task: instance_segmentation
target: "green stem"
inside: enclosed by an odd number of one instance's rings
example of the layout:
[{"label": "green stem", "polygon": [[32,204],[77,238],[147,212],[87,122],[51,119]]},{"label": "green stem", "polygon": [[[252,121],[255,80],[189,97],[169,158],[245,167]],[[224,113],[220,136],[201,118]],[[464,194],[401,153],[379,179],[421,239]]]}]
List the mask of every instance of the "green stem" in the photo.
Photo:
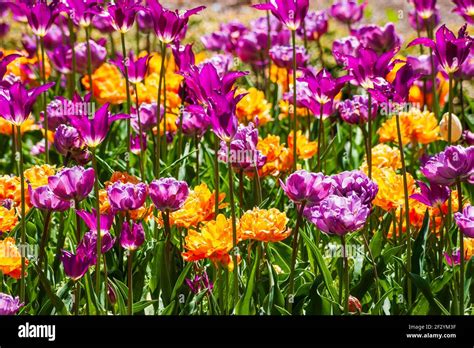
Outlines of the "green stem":
[{"label": "green stem", "polygon": [[296,31],[292,30],[292,36],[293,58],[293,109],[294,107],[293,114],[293,171],[296,171],[297,165],[297,92],[296,85],[297,87],[296,74],[297,69],[296,54]]},{"label": "green stem", "polygon": [[38,266],[40,269],[45,255],[45,250],[48,238],[49,233],[49,229],[51,217],[51,213],[52,213],[49,209],[45,214],[44,224],[43,235],[42,233],[40,248],[38,262]]},{"label": "green stem", "polygon": [[[431,75],[432,83],[432,96],[433,94],[432,103],[433,103],[432,108],[436,116],[439,120],[440,112],[438,97],[436,88],[436,80],[437,72],[432,48],[429,49],[430,53],[430,57],[432,73]],[[433,30],[431,27],[428,22],[426,22],[427,30],[428,35],[430,39],[433,39]]]},{"label": "green stem", "polygon": [[76,316],[79,315],[79,311],[80,295],[80,280],[74,282],[74,299],[73,310]]},{"label": "green stem", "polygon": [[[70,44],[72,52],[72,63],[71,82],[70,86],[69,97],[72,99],[74,95],[76,88],[76,71],[77,69],[76,64],[75,43],[75,39],[74,26],[71,18],[69,16],[68,20],[68,24],[70,39]],[[91,85],[91,93],[92,91],[92,83]]]},{"label": "green stem", "polygon": [[[160,177],[160,173],[161,143],[160,124],[161,120],[161,92],[163,80],[165,63],[166,44],[161,42],[161,62],[159,82],[158,86],[157,105],[157,115],[156,119],[157,125],[157,139],[155,153],[155,175],[158,179]],[[165,129],[166,131],[166,125],[164,125]],[[166,109],[164,112],[166,113]]]},{"label": "green stem", "polygon": [[[48,135],[49,131],[48,118],[48,113],[46,112],[47,102],[47,94],[43,92],[42,96],[43,100],[44,122],[45,136],[44,134],[45,140],[45,163],[49,165],[49,146]],[[42,78],[42,85],[46,84],[46,75],[45,56],[44,37],[40,37],[41,55],[41,64],[42,70],[41,68]]]},{"label": "green stem", "polygon": [[[460,228],[459,231],[460,253],[460,280],[459,303],[459,314],[464,316],[464,272],[465,268],[464,245],[464,235]],[[463,208],[462,195],[462,189],[461,182],[459,178],[457,178],[456,183],[458,194],[458,212],[462,212]]]},{"label": "green stem", "polygon": [[92,69],[92,61],[90,43],[90,26],[85,28],[86,38],[87,58],[87,69],[89,78],[91,97],[91,101],[92,103],[94,97],[93,88]]},{"label": "green stem", "polygon": [[133,254],[133,250],[129,250],[128,261],[128,271],[127,275],[128,279],[128,315],[133,315],[132,309],[133,307],[133,277],[132,268]]},{"label": "green stem", "polygon": [[199,186],[200,183],[200,143],[200,138],[197,134],[195,137],[196,161],[196,181]]},{"label": "green stem", "polygon": [[[409,200],[408,193],[407,174],[401,133],[399,113],[396,113],[396,120],[398,140],[398,144],[400,152],[401,161],[402,169],[403,182],[404,194],[404,207],[407,240],[407,270],[409,274],[411,271],[411,234],[410,230],[409,207]],[[411,279],[407,277],[408,304],[409,307],[411,307],[412,299],[412,286]]]},{"label": "green stem", "polygon": [[293,300],[294,282],[295,272],[295,268],[298,251],[299,239],[298,241],[299,233],[298,235],[300,224],[301,226],[303,210],[304,212],[305,203],[303,202],[297,212],[297,219],[294,231],[292,246],[292,255],[291,259],[289,279],[288,292],[288,300],[287,307],[290,314],[292,310]]},{"label": "green stem", "polygon": [[341,238],[342,247],[344,270],[343,276],[344,290],[344,311],[345,315],[348,315],[349,311],[349,277],[348,260],[346,252],[346,244],[345,237],[344,234]]},{"label": "green stem", "polygon": [[14,174],[17,170],[16,162],[17,162],[16,158],[17,150],[17,146],[16,141],[17,143],[16,136],[16,130],[14,125],[12,125],[11,128],[11,132],[12,150],[11,148],[12,154],[12,158],[11,158],[13,170],[12,171]]},{"label": "green stem", "polygon": [[[23,150],[21,128],[20,126],[17,126],[17,134],[19,157],[19,170],[20,178],[21,200],[21,219],[20,223],[21,237],[21,243],[23,250],[26,242],[26,208],[25,187],[24,164]],[[25,275],[26,267],[24,251],[22,251],[21,256],[21,267],[20,290],[20,301],[26,303],[25,294]]]},{"label": "green stem", "polygon": [[[126,48],[125,39],[125,34],[121,32],[121,38],[122,50],[123,60],[124,72],[126,83],[127,107],[126,111],[130,115],[131,100],[130,91],[130,85],[128,71],[128,65]],[[129,117],[126,121],[127,129],[127,149],[128,155],[126,158],[126,166],[128,172],[130,168],[130,156],[131,126],[131,122]],[[138,111],[138,94],[137,96],[137,113]],[[141,137],[140,140],[141,142]]]},{"label": "green stem", "polygon": [[134,86],[136,99],[135,100],[136,109],[138,122],[139,129],[140,153],[139,155],[141,179],[144,181],[146,180],[145,175],[144,167],[145,159],[145,155],[146,149],[144,146],[143,132],[140,115],[139,104],[138,91],[136,83]]},{"label": "green stem", "polygon": [[237,255],[238,251],[237,246],[237,226],[235,210],[234,197],[234,188],[233,173],[232,164],[230,160],[230,155],[231,151],[230,142],[228,142],[228,164],[229,186],[229,192],[231,212],[232,222],[232,239],[233,243],[232,258],[234,266],[233,274],[234,276],[233,293],[234,295],[233,300],[234,308],[239,298],[239,275],[237,259]]},{"label": "green stem", "polygon": [[448,125],[448,144],[451,145],[452,143],[452,124],[453,104],[453,75],[449,73],[449,106]]},{"label": "green stem", "polygon": [[321,172],[322,168],[321,158],[322,152],[322,138],[324,131],[323,109],[323,104],[320,104],[320,113],[318,123],[318,138],[317,159],[317,167],[318,172]]},{"label": "green stem", "polygon": [[372,176],[372,97],[370,93],[368,95],[368,135],[366,140],[367,142],[367,156],[368,172],[368,176],[371,180]]},{"label": "green stem", "polygon": [[319,57],[322,69],[323,68],[325,67],[324,56],[322,45],[319,37],[317,40],[317,44],[319,52]]},{"label": "green stem", "polygon": [[219,147],[219,138],[214,133],[214,171],[215,201],[215,205],[214,214],[216,218],[219,212],[219,161],[218,157]]},{"label": "green stem", "polygon": [[[96,152],[96,148],[92,148],[92,162],[95,173],[94,189],[96,208],[95,206],[96,212],[97,227],[96,225],[97,232],[97,247],[96,254],[97,252],[96,269],[96,292],[99,302],[100,300],[100,275],[101,253],[102,236],[101,231],[100,210],[99,187],[99,179],[97,161]],[[106,291],[108,286],[105,286]],[[98,308],[98,314],[100,311]]]}]

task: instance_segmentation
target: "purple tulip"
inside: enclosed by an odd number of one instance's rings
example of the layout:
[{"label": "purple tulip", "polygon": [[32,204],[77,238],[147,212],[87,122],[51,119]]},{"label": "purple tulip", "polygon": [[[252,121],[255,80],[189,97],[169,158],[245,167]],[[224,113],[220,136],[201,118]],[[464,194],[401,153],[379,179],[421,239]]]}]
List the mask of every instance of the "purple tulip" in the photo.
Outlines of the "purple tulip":
[{"label": "purple tulip", "polygon": [[113,33],[115,30],[111,23],[112,21],[109,15],[105,12],[102,12],[97,15],[93,17],[92,22],[93,27],[100,31],[101,33],[105,34],[109,33]]},{"label": "purple tulip", "polygon": [[[85,233],[82,239],[77,248],[78,252],[87,255],[90,259],[90,265],[95,265],[97,261],[97,233],[94,231],[90,231]],[[104,254],[113,248],[115,243],[116,239],[112,237],[109,231],[101,230],[101,253]]]},{"label": "purple tulip", "polygon": [[[269,54],[272,60],[278,67],[288,69],[292,69],[293,65],[293,50],[292,46],[275,46],[270,49]],[[305,67],[309,59],[309,56],[306,50],[303,46],[296,46],[296,60],[297,68]]]},{"label": "purple tulip", "polygon": [[453,8],[453,11],[463,17],[466,21],[472,25],[474,24],[474,1],[472,0],[452,0],[452,1],[456,6],[454,10]]},{"label": "purple tulip", "polygon": [[86,145],[90,148],[96,148],[104,141],[108,133],[111,123],[117,120],[129,118],[131,116],[124,114],[120,114],[110,115],[110,111],[108,109],[110,103],[106,103],[99,108],[95,113],[94,117],[90,118],[85,115],[79,115],[71,117],[71,123],[79,132]]},{"label": "purple tulip", "polygon": [[88,270],[90,265],[93,260],[90,256],[81,252],[74,254],[66,250],[62,250],[61,256],[61,260],[63,264],[65,274],[70,278],[75,281],[79,280]]},{"label": "purple tulip", "polygon": [[[27,12],[26,13],[28,23],[33,33],[37,36],[42,38],[46,35],[53,24],[55,19],[59,13],[56,8],[58,2],[53,2],[49,5],[45,2],[41,1],[36,3],[31,6],[26,7]],[[18,6],[14,3],[12,3],[13,6]]]},{"label": "purple tulip", "polygon": [[81,201],[87,197],[92,190],[95,178],[95,173],[92,168],[84,169],[83,167],[75,166],[76,167],[66,168],[60,171],[56,175],[48,177],[48,186],[55,195],[65,200],[70,200]]},{"label": "purple tulip", "polygon": [[331,179],[334,184],[334,194],[344,197],[355,196],[360,199],[362,204],[370,206],[372,201],[374,200],[378,192],[378,185],[366,176],[363,172],[356,170],[352,171],[346,171],[332,176]]},{"label": "purple tulip", "polygon": [[141,223],[131,223],[132,227],[129,222],[124,222],[122,226],[122,230],[120,236],[120,245],[125,249],[133,251],[137,249],[143,244],[145,239],[145,235],[143,227]]},{"label": "purple tulip", "polygon": [[235,91],[231,91],[224,96],[214,93],[209,99],[209,109],[210,123],[213,131],[219,139],[227,143],[229,143],[234,137],[237,131],[238,121],[236,114],[236,107],[239,102],[246,94],[242,94],[235,96]]},{"label": "purple tulip", "polygon": [[460,67],[458,71],[454,73],[454,78],[458,80],[471,81],[474,77],[474,45],[471,45],[470,53],[469,53],[468,57],[465,61]]},{"label": "purple tulip", "polygon": [[358,22],[363,18],[364,10],[367,5],[367,1],[364,1],[360,6],[356,0],[336,0],[330,9],[330,13],[332,17],[345,24],[350,25]]},{"label": "purple tulip", "polygon": [[333,42],[332,52],[337,64],[344,67],[347,63],[347,56],[356,56],[357,50],[361,45],[359,40],[353,36],[347,36],[349,37],[342,38]]},{"label": "purple tulip", "polygon": [[216,54],[209,58],[204,60],[197,66],[200,70],[205,64],[212,64],[215,68],[220,79],[226,75],[230,72],[232,68],[234,63],[234,59],[232,55],[228,54]]},{"label": "purple tulip", "polygon": [[7,71],[7,66],[16,59],[22,56],[19,54],[12,54],[4,56],[3,52],[0,52],[0,84],[1,82],[1,81],[4,77]]},{"label": "purple tulip", "polygon": [[172,212],[180,209],[183,205],[188,196],[189,192],[188,186],[186,182],[177,180],[173,178],[160,178],[160,179],[152,181],[149,186],[149,193],[150,197],[158,210],[163,212],[165,211]]},{"label": "purple tulip", "polygon": [[56,130],[54,137],[54,145],[58,152],[65,157],[69,156],[73,156],[73,157],[77,154],[82,152],[85,148],[85,144],[80,136],[78,131],[73,127],[62,124]]},{"label": "purple tulip", "polygon": [[251,31],[243,34],[239,39],[236,46],[235,52],[238,57],[245,63],[251,64],[255,67],[261,67],[267,65],[268,61],[264,58],[266,58],[266,47],[268,44],[268,33],[261,31]]},{"label": "purple tulip", "polygon": [[471,146],[474,145],[474,133],[468,130],[465,130],[463,133],[463,137],[465,140],[467,144]]},{"label": "purple tulip", "polygon": [[124,211],[135,210],[143,206],[147,196],[147,188],[146,184],[142,183],[135,184],[129,183],[123,183],[119,181],[113,184],[107,188],[107,192],[109,201],[113,211]]},{"label": "purple tulip", "polygon": [[[210,124],[210,120],[203,107],[199,105],[188,105],[183,109],[182,114],[182,131],[184,135],[191,136],[196,136],[201,137],[206,131]],[[176,123],[179,128],[180,121],[178,118]]]},{"label": "purple tulip", "polygon": [[195,65],[195,56],[192,48],[192,44],[188,44],[185,46],[183,46],[178,43],[172,47],[172,51],[175,62],[178,67],[178,71],[183,72],[187,71],[190,67]]},{"label": "purple tulip", "polygon": [[204,35],[201,37],[201,41],[205,48],[210,51],[220,51],[225,49],[227,41],[227,39],[226,35],[222,32],[215,32],[208,35]]},{"label": "purple tulip", "polygon": [[67,28],[60,28],[57,24],[53,24],[44,38],[44,45],[46,50],[52,50],[59,45],[61,45],[64,41],[65,40],[69,40],[69,33]]},{"label": "purple tulip", "polygon": [[303,39],[306,31],[306,36],[307,40],[312,41],[319,40],[323,35],[327,33],[328,29],[328,15],[326,11],[310,11],[305,18],[304,23],[305,23],[304,30],[300,27],[296,33]]},{"label": "purple tulip", "polygon": [[460,230],[466,237],[470,238],[474,238],[474,206],[470,205],[466,205],[463,210],[462,212],[458,212],[454,214],[454,218]]},{"label": "purple tulip", "polygon": [[148,64],[150,56],[148,55],[135,59],[133,51],[130,51],[128,58],[124,59],[122,56],[118,55],[118,58],[110,62],[119,68],[123,75],[125,75],[125,64],[128,69],[128,75],[129,81],[133,84],[137,84],[143,81],[147,72],[148,68]]},{"label": "purple tulip", "polygon": [[280,20],[282,24],[286,26],[290,31],[296,31],[300,27],[306,16],[308,12],[309,8],[309,0],[273,0],[269,2],[261,4],[254,5],[253,7],[260,10],[266,10],[271,11],[274,16]]},{"label": "purple tulip", "polygon": [[68,120],[67,110],[64,109],[67,104],[68,100],[62,97],[57,97],[48,104],[46,108],[46,112],[48,117],[48,125],[50,130],[54,131],[61,125],[65,125],[69,123]]},{"label": "purple tulip", "polygon": [[48,186],[43,186],[33,189],[29,184],[28,188],[30,200],[32,206],[45,211],[64,211],[68,210],[71,206],[71,202],[67,200],[62,199],[55,195],[52,191]]},{"label": "purple tulip", "polygon": [[20,302],[19,297],[14,297],[10,295],[4,293],[0,293],[0,315],[15,315],[18,311],[24,304]]},{"label": "purple tulip", "polygon": [[220,30],[209,35],[206,35],[201,38],[201,41],[205,47],[207,49],[211,51],[225,51],[229,53],[233,53],[235,51],[237,43],[242,35],[248,31],[247,27],[238,21],[231,21],[227,23],[222,23],[220,26]]},{"label": "purple tulip", "polygon": [[440,65],[446,74],[450,75],[458,71],[462,64],[465,62],[469,55],[473,40],[466,32],[467,25],[466,24],[458,30],[458,38],[444,25],[439,28],[436,33],[436,42],[428,38],[418,38],[412,41],[408,46],[408,47],[421,44],[432,49],[438,59]]},{"label": "purple tulip", "polygon": [[303,99],[301,102],[304,106],[310,109],[316,117],[320,117],[322,112],[323,117],[328,116],[332,113],[333,103],[335,97],[340,91],[346,82],[350,80],[350,76],[346,76],[338,78],[333,78],[327,69],[323,69],[315,75],[308,70],[306,71],[306,75],[303,77],[298,79],[298,81],[302,81],[307,83],[311,94],[308,100]]},{"label": "purple tulip", "polygon": [[[344,62],[344,67],[348,70],[356,83],[366,90],[373,89],[375,85],[385,80],[385,78],[394,66],[394,62],[392,60],[395,55],[397,50],[387,52],[378,57],[377,53],[374,50],[360,46],[357,50],[355,56],[340,56],[336,59],[340,59]],[[334,52],[337,57],[340,52]]]},{"label": "purple tulip", "polygon": [[418,201],[427,206],[434,207],[440,207],[450,197],[451,191],[448,186],[440,185],[431,182],[429,186],[425,183],[421,181],[417,181],[418,185],[421,191],[420,193],[411,194],[410,198],[414,199]]},{"label": "purple tulip", "polygon": [[440,21],[440,17],[439,10],[435,8],[434,14],[428,19],[423,19],[420,15],[416,10],[412,10],[410,11],[408,16],[409,22],[412,28],[418,31],[427,31],[430,29],[428,28],[433,28],[437,27]]},{"label": "purple tulip", "polygon": [[123,34],[129,31],[133,26],[137,12],[144,9],[140,4],[142,0],[116,0],[113,4],[109,5],[106,10],[105,13],[109,20],[112,27],[117,31]]},{"label": "purple tulip", "polygon": [[[271,15],[270,20],[270,36],[271,46],[278,45],[289,45],[291,36],[291,31],[286,28],[282,24],[278,19]],[[265,15],[264,17],[260,17],[250,23],[251,31],[258,33],[260,44],[265,51],[269,49],[268,44],[268,27],[267,18]]]},{"label": "purple tulip", "polygon": [[435,14],[437,10],[437,8],[436,4],[437,0],[408,0],[413,4],[418,15],[423,21],[429,21]]},{"label": "purple tulip", "polygon": [[72,57],[72,52],[69,46],[60,44],[55,47],[53,51],[47,52],[48,57],[52,63],[54,68],[63,74],[70,74],[72,71],[72,66],[71,62],[68,58],[68,54]]},{"label": "purple tulip", "polygon": [[303,170],[299,170],[289,175],[284,184],[282,180],[279,181],[281,187],[289,199],[298,204],[303,204],[310,206],[318,203],[332,193],[333,189],[331,179],[320,173],[314,173]]},{"label": "purple tulip", "polygon": [[257,149],[258,137],[258,130],[251,121],[247,126],[240,125],[235,136],[230,143],[230,152],[229,154],[228,144],[222,141],[219,153],[219,159],[227,164],[230,161],[234,170],[254,173],[258,169],[262,168],[266,161],[266,157]]},{"label": "purple tulip", "polygon": [[[97,233],[94,231],[88,231],[84,236],[79,244],[77,248],[79,250],[83,253],[88,255],[91,259],[91,265],[95,265],[97,262]],[[100,253],[104,254],[114,247],[115,241],[116,239],[112,237],[109,231],[104,231],[101,226],[101,238]]]},{"label": "purple tulip", "polygon": [[147,137],[146,133],[143,133],[141,137],[140,134],[132,134],[130,137],[130,151],[136,155],[139,155],[143,150],[144,152],[147,148]]},{"label": "purple tulip", "polygon": [[203,289],[207,292],[211,292],[213,288],[213,284],[210,280],[208,274],[204,271],[202,275],[198,275],[196,274],[193,279],[186,279],[186,283],[192,292],[195,294],[199,293]]},{"label": "purple tulip", "polygon": [[[91,213],[84,210],[75,212],[77,215],[82,218],[86,225],[91,230],[86,233],[77,248],[78,254],[81,253],[87,255],[91,258],[91,264],[96,264],[97,246],[97,215],[94,209]],[[105,215],[100,215],[100,224],[101,246],[101,252],[104,253],[108,252],[113,246],[115,242],[115,238],[111,237],[110,230],[112,227],[114,219],[114,215],[110,214]]]},{"label": "purple tulip", "polygon": [[218,93],[222,96],[229,94],[232,90],[237,79],[248,74],[247,72],[234,71],[227,73],[220,77],[215,66],[209,62],[199,67],[193,67],[188,71],[179,73],[183,76],[190,93],[190,97],[194,100],[196,104],[203,104],[207,103],[209,98],[217,93]]},{"label": "purple tulip", "polygon": [[[150,104],[146,103],[141,103],[139,107],[140,119],[141,127],[143,132],[147,132],[153,129],[154,126],[156,126],[157,104],[155,103]],[[136,109],[132,108],[131,113],[131,124],[133,128],[136,132],[140,131]],[[161,107],[161,111],[160,118],[161,119],[164,113],[163,107]]]},{"label": "purple tulip", "polygon": [[[415,73],[423,77],[427,77],[431,75],[432,74],[431,57],[430,55],[426,55],[414,56],[407,56],[407,63],[411,65]],[[438,65],[436,56],[433,56],[434,61],[436,66]]]},{"label": "purple tulip", "polygon": [[396,33],[394,23],[387,23],[384,27],[380,27],[376,25],[369,25],[360,27],[357,29],[352,30],[352,34],[359,40],[362,45],[375,51],[379,55],[387,52],[396,50],[400,46],[401,42],[400,36]]},{"label": "purple tulip", "polygon": [[37,53],[38,52],[37,43],[36,37],[33,35],[29,35],[25,33],[23,33],[21,37],[21,43],[23,47],[28,54],[29,59],[30,58],[34,57]]},{"label": "purple tulip", "polygon": [[0,38],[3,38],[9,33],[10,29],[10,25],[7,23],[0,22]]},{"label": "purple tulip", "polygon": [[369,93],[373,96],[375,100],[381,103],[387,103],[391,101],[401,104],[408,101],[409,93],[411,87],[417,78],[410,64],[407,63],[397,71],[395,78],[391,83],[380,77],[374,84],[373,88],[369,89]]},{"label": "purple tulip", "polygon": [[98,1],[92,0],[64,0],[61,5],[62,5],[61,11],[66,12],[75,25],[83,27],[89,27],[92,23],[94,16],[100,14],[101,10],[98,5]]},{"label": "purple tulip", "polygon": [[443,253],[445,258],[446,264],[451,267],[455,266],[460,265],[461,261],[461,256],[459,248],[458,250],[457,250],[451,254],[450,254],[446,252]]},{"label": "purple tulip", "polygon": [[7,89],[2,89],[2,93],[0,93],[0,117],[3,117],[7,121],[16,126],[19,126],[27,120],[32,112],[33,106],[38,96],[43,93],[56,83],[52,82],[29,90],[20,82],[16,82]]},{"label": "purple tulip", "polygon": [[370,213],[370,208],[362,202],[360,198],[355,195],[344,197],[335,195],[331,195],[321,201],[318,205],[305,209],[304,214],[307,219],[318,227],[322,231],[328,234],[333,235],[343,236],[350,232],[354,232],[362,228],[365,224]]},{"label": "purple tulip", "polygon": [[190,16],[196,14],[205,9],[205,6],[196,7],[190,10],[182,11],[172,11],[165,8],[156,0],[147,0],[148,10],[152,17],[153,17],[155,33],[160,41],[166,44],[171,43],[179,39],[188,22]]},{"label": "purple tulip", "polygon": [[454,184],[458,178],[461,181],[466,181],[470,183],[474,183],[474,145],[467,148],[458,145],[456,146],[449,146],[443,151],[429,158],[422,163],[421,170],[427,179],[432,183],[450,186]]},{"label": "purple tulip", "polygon": [[[342,120],[350,124],[358,125],[366,123],[368,120],[369,109],[368,104],[368,97],[365,95],[354,95],[351,99],[347,99],[337,104],[337,109]],[[378,106],[374,100],[372,103],[371,119],[375,119],[376,118]]]},{"label": "purple tulip", "polygon": [[[105,40],[96,41],[92,40],[89,40],[91,56],[91,64],[92,72],[105,62],[107,54],[107,50],[105,46]],[[87,74],[87,69],[88,59],[87,46],[86,42],[80,42],[75,45],[76,65],[76,71],[80,74]],[[72,49],[68,49],[65,57],[67,62],[72,62]],[[70,69],[72,70],[72,65]]]},{"label": "purple tulip", "polygon": [[[310,102],[312,97],[312,93],[306,81],[299,81],[296,85],[297,108],[302,108]],[[282,97],[283,100],[288,102],[291,105],[293,102],[293,91],[289,91],[284,93]],[[330,112],[328,108],[326,108],[324,115],[329,115],[332,111],[332,107]]]},{"label": "purple tulip", "polygon": [[154,28],[154,23],[153,18],[149,12],[142,10],[138,12],[136,18],[140,31],[147,34],[151,32]]}]

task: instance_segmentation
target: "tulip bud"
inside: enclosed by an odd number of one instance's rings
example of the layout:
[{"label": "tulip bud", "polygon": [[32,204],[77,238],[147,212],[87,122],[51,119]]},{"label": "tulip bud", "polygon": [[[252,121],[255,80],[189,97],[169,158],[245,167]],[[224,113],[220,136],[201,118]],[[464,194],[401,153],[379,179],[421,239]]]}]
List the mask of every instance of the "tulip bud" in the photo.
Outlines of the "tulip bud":
[{"label": "tulip bud", "polygon": [[[451,113],[452,118],[451,123],[451,141],[454,142],[458,141],[461,138],[463,130],[462,129],[462,125],[459,119],[456,115],[452,114]],[[440,123],[440,131],[442,138],[447,142],[449,138],[448,135],[449,117],[449,113],[445,113],[442,118],[441,122]]]},{"label": "tulip bud", "polygon": [[362,309],[362,307],[360,301],[355,297],[350,295],[349,298],[349,312],[354,313],[361,313]]},{"label": "tulip bud", "polygon": [[117,298],[116,293],[112,286],[111,286],[109,282],[107,285],[107,294],[110,302],[113,306],[117,301]]},{"label": "tulip bud", "polygon": [[468,145],[474,145],[474,133],[469,131],[470,130],[467,130],[463,132],[463,135],[465,140]]}]

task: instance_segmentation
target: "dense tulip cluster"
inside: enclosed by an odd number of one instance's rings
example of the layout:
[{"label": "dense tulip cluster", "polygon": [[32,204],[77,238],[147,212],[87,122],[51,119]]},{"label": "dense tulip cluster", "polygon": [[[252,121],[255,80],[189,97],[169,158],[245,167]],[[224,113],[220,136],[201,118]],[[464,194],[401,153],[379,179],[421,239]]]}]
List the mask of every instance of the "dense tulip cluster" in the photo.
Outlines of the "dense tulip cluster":
[{"label": "dense tulip cluster", "polygon": [[[474,76],[473,1],[409,0],[407,16],[382,25],[367,20],[380,6],[375,1],[333,0],[326,6],[306,0],[272,0],[232,12],[233,20],[220,23],[209,33],[208,21],[224,17],[203,6],[186,9],[169,9],[163,0],[118,0],[110,2],[92,0],[32,1],[0,0],[0,289],[0,315],[31,314],[296,314],[472,314],[472,257],[474,253],[474,209],[472,205],[474,177],[474,143],[472,81]],[[453,11],[452,18],[444,15],[445,8]]]}]

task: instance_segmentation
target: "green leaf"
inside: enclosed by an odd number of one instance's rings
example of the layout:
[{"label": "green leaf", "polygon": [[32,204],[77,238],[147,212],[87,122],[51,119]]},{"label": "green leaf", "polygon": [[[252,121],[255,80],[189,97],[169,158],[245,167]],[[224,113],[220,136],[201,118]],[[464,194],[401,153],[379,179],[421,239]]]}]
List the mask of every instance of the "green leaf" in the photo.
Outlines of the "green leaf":
[{"label": "green leaf", "polygon": [[255,285],[257,269],[258,269],[260,261],[260,255],[259,248],[257,248],[256,254],[249,279],[247,279],[247,284],[244,296],[240,298],[236,306],[235,310],[235,314],[240,315],[248,315],[255,314],[255,309],[252,305],[252,297]]},{"label": "green leaf", "polygon": [[412,268],[411,272],[423,276],[423,268],[425,260],[426,248],[426,242],[428,234],[430,223],[428,209],[426,209],[423,220],[423,224],[413,245],[412,258],[411,257]]},{"label": "green leaf", "polygon": [[154,303],[158,301],[156,300],[144,300],[134,303],[133,304],[133,313],[137,313],[141,312],[146,308],[150,306]]},{"label": "green leaf", "polygon": [[382,250],[383,244],[383,233],[382,229],[379,229],[374,235],[369,244],[370,249],[372,253],[374,260],[377,259],[380,255]]},{"label": "green leaf", "polygon": [[333,285],[333,279],[329,270],[326,265],[321,253],[317,247],[311,239],[307,236],[305,230],[301,230],[301,235],[306,243],[308,244],[317,262],[318,267],[323,277],[325,285],[333,301],[337,301],[337,292]]}]

